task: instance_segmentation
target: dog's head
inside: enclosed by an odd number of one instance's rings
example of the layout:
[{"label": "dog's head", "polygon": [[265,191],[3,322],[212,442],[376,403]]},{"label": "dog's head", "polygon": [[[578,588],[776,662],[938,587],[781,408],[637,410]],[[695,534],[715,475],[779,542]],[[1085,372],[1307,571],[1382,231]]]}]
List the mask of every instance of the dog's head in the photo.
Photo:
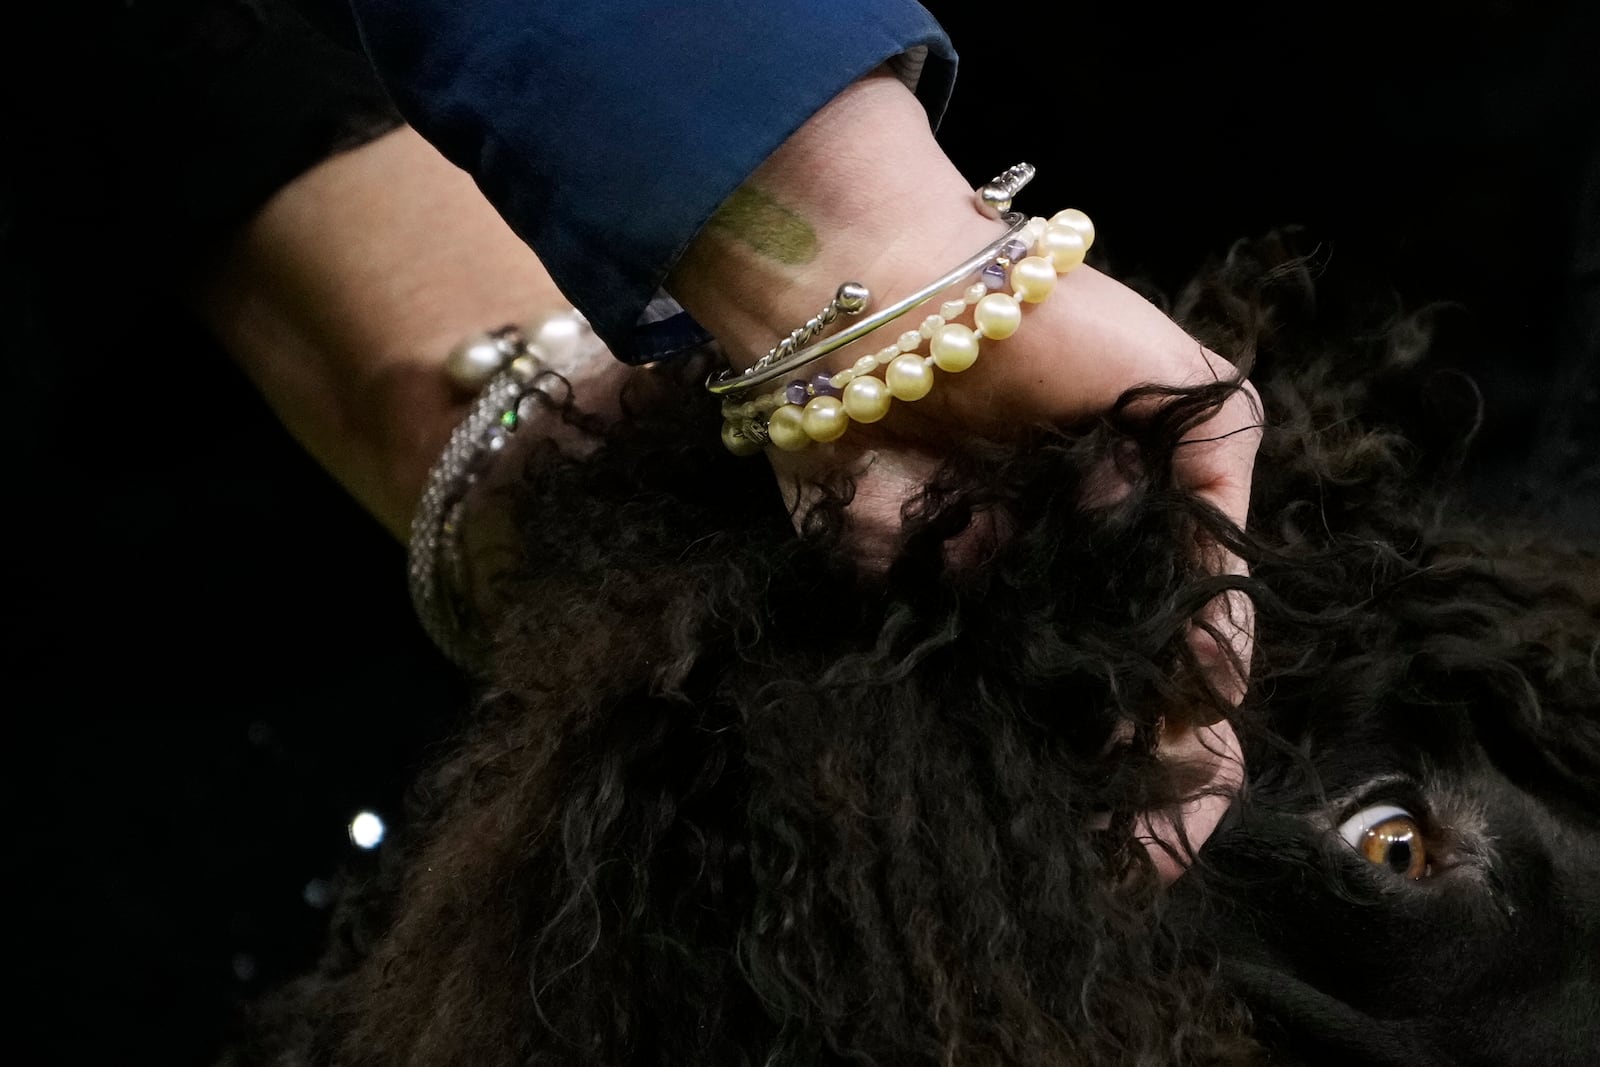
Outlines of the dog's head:
[{"label": "dog's head", "polygon": [[1489,563],[1442,559],[1373,599],[1361,640],[1301,645],[1301,660],[1280,665],[1266,697],[1278,743],[1252,746],[1250,783],[1228,826],[1207,844],[1198,877],[1176,889],[1177,920],[1214,939],[1222,975],[1253,1009],[1258,1037],[1307,1063],[1562,1065],[1592,1064],[1600,1052],[1600,688],[1596,686],[1596,613],[1580,596],[1537,586],[1515,590]]},{"label": "dog's head", "polygon": [[[431,814],[399,871],[386,932],[361,961],[292,1010],[328,1024],[314,1039],[343,1063],[950,1063],[960,1067],[1121,1063],[1259,1063],[1263,1053],[1315,1063],[1583,1064],[1600,1042],[1600,683],[1594,656],[1600,598],[1553,589],[1560,566],[1534,561],[1535,580],[1507,577],[1499,560],[1531,560],[1482,523],[1448,536],[1418,503],[1404,442],[1368,412],[1382,396],[1383,361],[1312,346],[1226,276],[1190,301],[1190,323],[1246,307],[1284,358],[1253,376],[1275,421],[1263,446],[1250,534],[1242,536],[1172,483],[1172,451],[1208,395],[1183,396],[1158,414],[969,448],[919,500],[903,555],[885,576],[863,580],[840,539],[844,494],[797,542],[767,472],[705,446],[692,375],[658,422],[645,410],[593,456],[537,456],[513,495],[524,559],[504,576],[497,677],[466,735],[429,781]],[[1205,687],[1185,636],[1200,606],[1241,583],[1258,605],[1251,692],[1232,716],[1247,744],[1248,783],[1232,817],[1173,891],[1161,891],[1135,835],[1143,812],[1180,803],[1187,785],[1158,757],[1158,737]],[[1254,575],[1218,580],[1192,559],[1197,533],[1233,539]],[[945,546],[985,514],[1007,533],[987,560],[952,569]],[[1082,506],[1107,457],[1125,460],[1129,495],[1102,509]],[[1293,282],[1293,262],[1252,273]]]}]

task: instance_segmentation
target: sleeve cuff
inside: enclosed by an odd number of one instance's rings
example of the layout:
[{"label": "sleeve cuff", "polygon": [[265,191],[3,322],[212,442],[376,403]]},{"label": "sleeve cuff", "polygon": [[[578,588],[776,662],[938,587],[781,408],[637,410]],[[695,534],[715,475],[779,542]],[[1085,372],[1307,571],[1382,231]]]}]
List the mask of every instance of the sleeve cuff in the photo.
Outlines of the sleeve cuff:
[{"label": "sleeve cuff", "polygon": [[715,210],[789,135],[845,87],[886,61],[914,90],[936,124],[948,99],[955,72],[955,54],[936,20],[911,0],[762,0],[705,0],[668,6],[633,0],[591,7],[511,0],[354,0],[365,43],[405,116],[448,157],[469,171],[506,221],[539,255],[557,283],[621,360],[639,363],[663,356],[662,333],[680,345],[691,337],[669,318],[640,326],[641,316],[683,250]]}]

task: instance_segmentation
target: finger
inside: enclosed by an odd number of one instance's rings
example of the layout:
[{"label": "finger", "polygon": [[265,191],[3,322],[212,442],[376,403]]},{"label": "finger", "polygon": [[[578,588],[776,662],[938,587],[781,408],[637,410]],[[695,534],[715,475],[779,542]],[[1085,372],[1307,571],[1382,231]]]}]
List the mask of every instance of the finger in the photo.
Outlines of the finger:
[{"label": "finger", "polygon": [[1162,738],[1160,756],[1174,771],[1197,778],[1200,783],[1174,818],[1166,814],[1146,813],[1136,823],[1136,838],[1146,849],[1162,884],[1170,884],[1186,870],[1192,857],[1209,838],[1236,797],[1245,777],[1242,752],[1236,733],[1226,721],[1212,726],[1182,731],[1175,736]]},{"label": "finger", "polygon": [[[1246,525],[1254,465],[1263,434],[1264,414],[1259,395],[1251,383],[1244,380],[1211,416],[1185,435],[1174,455],[1174,470],[1180,488],[1193,492],[1219,509],[1235,526],[1243,529]],[[1192,385],[1234,377],[1234,367],[1213,353],[1202,350],[1205,366],[1186,383]]]},{"label": "finger", "polygon": [[[1185,436],[1174,455],[1174,469],[1178,485],[1211,504],[1241,530],[1246,526],[1255,460],[1263,434],[1264,414],[1258,392],[1245,380],[1210,417]],[[1254,644],[1255,609],[1244,593],[1232,590],[1208,602],[1189,632],[1189,642],[1214,691],[1228,704],[1237,705],[1244,696]],[[1248,567],[1237,555],[1206,540],[1197,545],[1205,571],[1214,574],[1248,575]],[[1213,353],[1201,349],[1204,368],[1195,373],[1224,381],[1236,373],[1232,366]]]},{"label": "finger", "polygon": [[[1235,590],[1217,596],[1206,605],[1188,631],[1187,640],[1212,689],[1222,701],[1236,707],[1245,695],[1254,646],[1255,606],[1247,595]],[[1221,712],[1214,707],[1207,709],[1195,709],[1195,721],[1202,723],[1216,721]],[[1240,575],[1249,573],[1243,563],[1230,553],[1228,571]]]}]

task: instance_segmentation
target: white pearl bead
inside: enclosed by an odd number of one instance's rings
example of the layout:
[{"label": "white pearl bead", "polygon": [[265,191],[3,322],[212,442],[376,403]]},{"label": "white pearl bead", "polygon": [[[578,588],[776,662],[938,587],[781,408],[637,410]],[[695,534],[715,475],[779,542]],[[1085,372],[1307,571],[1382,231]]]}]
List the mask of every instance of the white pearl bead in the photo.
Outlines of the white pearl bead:
[{"label": "white pearl bead", "polygon": [[1005,293],[995,292],[988,295],[975,306],[974,320],[978,330],[985,338],[1000,340],[1011,336],[1020,326],[1022,319],[1021,305],[1015,297]]},{"label": "white pearl bead", "polygon": [[1036,249],[1041,256],[1048,258],[1056,272],[1065,273],[1082,264],[1087,247],[1082,234],[1077,230],[1067,225],[1050,225],[1039,241]]},{"label": "white pearl bead", "polygon": [[957,373],[968,369],[977,359],[979,352],[979,341],[977,335],[969,328],[960,324],[949,324],[942,327],[933,338],[930,347],[930,352],[937,366],[946,372]]},{"label": "white pearl bead", "polygon": [[983,298],[990,291],[984,283],[979,282],[971,285],[966,291],[964,295],[964,302],[969,305],[975,304]]},{"label": "white pearl bead", "polygon": [[760,443],[746,436],[738,430],[733,422],[724,422],[721,433],[722,442],[729,451],[738,456],[748,456],[760,452],[762,447]]},{"label": "white pearl bead", "polygon": [[852,367],[857,376],[861,375],[871,374],[879,364],[875,355],[868,355],[863,356],[856,360]]},{"label": "white pearl bead", "polygon": [[530,344],[544,360],[560,373],[570,375],[575,368],[580,344],[587,327],[582,320],[571,314],[557,314],[547,318],[537,326],[529,340]]},{"label": "white pearl bead", "polygon": [[1017,298],[1030,303],[1040,303],[1048,297],[1056,285],[1056,273],[1050,262],[1038,256],[1028,256],[1014,265],[1011,272],[1011,282]]},{"label": "white pearl bead", "polygon": [[886,366],[901,354],[898,345],[885,346],[886,347],[874,354],[874,361],[880,366]]},{"label": "white pearl bead", "polygon": [[897,347],[903,353],[917,350],[924,339],[918,330],[910,330],[901,334],[897,340]]},{"label": "white pearl bead", "polygon": [[950,300],[940,304],[940,314],[944,319],[948,320],[956,318],[963,313],[967,305],[964,300]]},{"label": "white pearl bead", "polygon": [[785,404],[772,412],[768,422],[767,431],[772,444],[786,451],[798,451],[808,447],[812,440],[807,434],[803,425],[803,411],[798,405]]},{"label": "white pearl bead", "polygon": [[919,332],[924,339],[931,339],[939,328],[943,326],[945,321],[943,317],[936,315],[930,315],[923,320],[919,327]]},{"label": "white pearl bead", "polygon": [[817,396],[807,403],[802,414],[802,427],[806,435],[815,441],[823,443],[836,440],[847,431],[849,419],[839,398],[828,396]]},{"label": "white pearl bead", "polygon": [[855,372],[851,369],[846,369],[833,375],[829,379],[829,385],[835,389],[841,389],[855,378]]},{"label": "white pearl bead", "polygon": [[1095,228],[1091,219],[1083,211],[1073,208],[1068,208],[1057,213],[1050,219],[1051,225],[1066,226],[1078,231],[1083,237],[1085,250],[1092,246],[1095,236]]},{"label": "white pearl bead", "polygon": [[890,407],[892,394],[887,384],[875,377],[861,377],[850,383],[844,390],[843,403],[846,413],[857,422],[872,423],[880,420],[886,415]]},{"label": "white pearl bead", "polygon": [[933,385],[933,371],[918,356],[902,355],[888,365],[885,376],[887,388],[894,398],[905,401],[919,400],[928,394]]},{"label": "white pearl bead", "polygon": [[462,390],[469,392],[478,392],[500,369],[506,359],[497,342],[487,335],[480,335],[469,340],[451,350],[447,357],[446,370],[451,381]]}]

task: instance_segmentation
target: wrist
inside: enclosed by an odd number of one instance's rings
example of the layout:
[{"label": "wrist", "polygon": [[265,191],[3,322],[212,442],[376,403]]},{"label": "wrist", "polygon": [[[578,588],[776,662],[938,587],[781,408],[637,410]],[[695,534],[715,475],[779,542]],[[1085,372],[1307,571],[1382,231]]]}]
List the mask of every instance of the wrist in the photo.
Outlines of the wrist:
[{"label": "wrist", "polygon": [[733,367],[747,367],[793,328],[819,312],[844,281],[860,281],[873,291],[873,305],[880,307],[916,289],[999,234],[1003,226],[973,210],[971,187],[934,141],[922,107],[896,78],[876,73],[852,85],[797,131],[724,205],[686,250],[667,285],[676,297],[719,340]]},{"label": "wrist", "polygon": [[449,389],[443,366],[450,348],[472,333],[561,308],[565,302],[533,253],[504,225],[469,179],[405,126],[323,162],[283,187],[239,230],[199,287],[199,307],[215,332],[297,439],[385,526],[402,538],[427,472],[467,405]]}]

